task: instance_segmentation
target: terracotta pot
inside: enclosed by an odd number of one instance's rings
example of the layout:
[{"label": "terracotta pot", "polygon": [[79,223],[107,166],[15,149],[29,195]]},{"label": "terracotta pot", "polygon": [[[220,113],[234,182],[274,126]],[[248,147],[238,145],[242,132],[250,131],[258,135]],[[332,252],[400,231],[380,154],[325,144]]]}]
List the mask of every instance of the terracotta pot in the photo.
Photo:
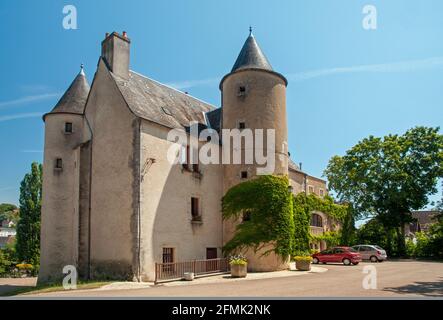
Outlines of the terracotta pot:
[{"label": "terracotta pot", "polygon": [[310,261],[296,260],[296,269],[302,271],[307,271],[311,270],[311,263]]},{"label": "terracotta pot", "polygon": [[234,278],[241,278],[246,277],[247,273],[247,264],[241,265],[237,265],[235,264],[230,266],[231,272],[231,276]]}]

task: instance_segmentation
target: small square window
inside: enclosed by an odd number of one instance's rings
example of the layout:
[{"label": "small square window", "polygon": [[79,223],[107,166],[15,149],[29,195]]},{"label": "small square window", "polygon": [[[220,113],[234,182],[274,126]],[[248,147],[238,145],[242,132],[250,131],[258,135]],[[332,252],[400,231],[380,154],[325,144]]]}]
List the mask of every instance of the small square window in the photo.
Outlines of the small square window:
[{"label": "small square window", "polygon": [[246,87],[244,86],[240,86],[238,87],[238,91],[237,95],[240,96],[244,96],[246,93]]},{"label": "small square window", "polygon": [[63,162],[61,158],[57,158],[55,162],[55,169],[62,169],[63,167]]},{"label": "small square window", "polygon": [[241,178],[243,179],[247,179],[248,177],[248,172],[246,171],[241,171]]},{"label": "small square window", "polygon": [[66,122],[65,125],[65,133],[69,134],[73,132],[73,124],[70,122]]},{"label": "small square window", "polygon": [[238,126],[238,130],[239,128],[241,130],[246,128],[245,122],[239,122]]}]

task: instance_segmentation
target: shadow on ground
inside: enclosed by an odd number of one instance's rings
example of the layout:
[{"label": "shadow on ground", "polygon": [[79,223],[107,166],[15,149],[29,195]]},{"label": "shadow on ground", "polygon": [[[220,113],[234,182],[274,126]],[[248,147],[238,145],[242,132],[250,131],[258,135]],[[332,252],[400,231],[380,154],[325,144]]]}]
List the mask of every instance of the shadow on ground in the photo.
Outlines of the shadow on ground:
[{"label": "shadow on ground", "polygon": [[383,291],[388,291],[393,292],[399,294],[411,294],[420,295],[428,297],[443,297],[443,278],[440,278],[440,280],[432,282],[415,282],[412,284],[407,285],[398,287],[388,287],[383,289]]}]

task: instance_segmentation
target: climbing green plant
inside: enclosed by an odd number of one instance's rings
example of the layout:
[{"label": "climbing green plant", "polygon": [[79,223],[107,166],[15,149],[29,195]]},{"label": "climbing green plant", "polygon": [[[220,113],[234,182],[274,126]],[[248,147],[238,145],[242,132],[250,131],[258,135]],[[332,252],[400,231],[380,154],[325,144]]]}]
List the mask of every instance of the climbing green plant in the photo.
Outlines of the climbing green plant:
[{"label": "climbing green plant", "polygon": [[328,196],[321,198],[313,194],[307,195],[304,193],[299,193],[293,197],[293,204],[295,228],[294,241],[294,255],[298,255],[302,252],[310,251],[309,245],[311,241],[324,240],[328,245],[334,245],[338,244],[340,235],[338,233],[328,232],[321,236],[314,236],[310,234],[310,220],[312,212],[319,211],[324,213],[333,218],[339,222],[343,222],[348,215],[348,207],[345,205],[339,205],[334,203],[332,197]]},{"label": "climbing green plant", "polygon": [[248,213],[249,219],[245,219],[237,225],[235,235],[223,248],[224,252],[228,254],[248,248],[253,248],[255,253],[266,245],[270,245],[270,249],[266,250],[263,255],[273,252],[285,259],[293,252],[294,232],[293,206],[292,195],[288,190],[289,184],[288,178],[284,176],[263,175],[256,178],[239,184],[231,188],[222,199],[222,203],[223,219],[232,219],[235,221],[241,220],[244,213]]}]

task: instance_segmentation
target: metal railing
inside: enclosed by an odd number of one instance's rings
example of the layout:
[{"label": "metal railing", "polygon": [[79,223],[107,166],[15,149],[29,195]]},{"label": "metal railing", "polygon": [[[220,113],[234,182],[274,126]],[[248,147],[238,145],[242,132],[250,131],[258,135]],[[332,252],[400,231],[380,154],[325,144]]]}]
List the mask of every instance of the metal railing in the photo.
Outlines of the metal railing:
[{"label": "metal railing", "polygon": [[224,258],[216,258],[218,259],[197,260],[180,262],[164,263],[155,263],[155,283],[163,281],[167,281],[183,279],[185,273],[189,272],[193,272],[195,276],[207,275],[209,274],[227,272],[229,271],[229,264],[228,259]]}]

